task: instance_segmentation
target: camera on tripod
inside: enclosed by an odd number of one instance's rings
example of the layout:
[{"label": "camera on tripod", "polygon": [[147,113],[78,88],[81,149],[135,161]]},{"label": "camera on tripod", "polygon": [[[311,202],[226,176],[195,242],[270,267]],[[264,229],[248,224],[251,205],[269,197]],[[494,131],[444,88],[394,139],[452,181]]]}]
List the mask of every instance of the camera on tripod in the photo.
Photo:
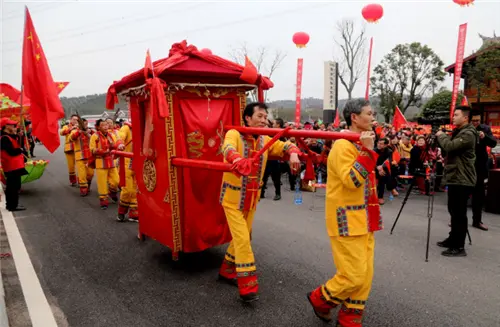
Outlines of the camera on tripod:
[{"label": "camera on tripod", "polygon": [[[435,134],[439,131],[441,127],[446,125],[450,122],[449,113],[448,111],[436,111],[431,115],[425,116],[427,117],[422,117],[418,118],[418,124],[423,125],[431,125],[431,134],[428,140],[428,145],[434,145],[437,140]],[[441,130],[444,132],[451,132],[443,128]]]},{"label": "camera on tripod", "polygon": [[425,125],[431,125],[432,129],[432,134],[434,134],[438,131],[441,126],[447,125],[450,121],[449,112],[447,111],[436,111],[431,115],[425,116],[427,117],[422,117],[418,118],[418,124]]}]

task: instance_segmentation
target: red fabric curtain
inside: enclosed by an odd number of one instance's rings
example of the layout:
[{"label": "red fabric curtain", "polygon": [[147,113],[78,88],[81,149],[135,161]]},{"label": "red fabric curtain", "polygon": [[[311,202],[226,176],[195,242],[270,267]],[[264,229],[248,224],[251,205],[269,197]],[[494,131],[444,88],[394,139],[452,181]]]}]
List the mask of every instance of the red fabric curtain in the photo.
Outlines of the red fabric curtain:
[{"label": "red fabric curtain", "polygon": [[[198,251],[223,243],[228,242],[231,238],[224,213],[219,201],[219,196],[222,178],[222,172],[217,172],[206,170],[185,168],[182,175],[184,212],[183,217],[183,246],[185,252]],[[196,98],[180,98],[179,105],[182,126],[180,133],[176,131],[176,142],[182,142],[183,152],[187,158],[214,161],[223,161],[222,146],[224,135],[223,126],[232,124],[236,98],[216,99]]]}]

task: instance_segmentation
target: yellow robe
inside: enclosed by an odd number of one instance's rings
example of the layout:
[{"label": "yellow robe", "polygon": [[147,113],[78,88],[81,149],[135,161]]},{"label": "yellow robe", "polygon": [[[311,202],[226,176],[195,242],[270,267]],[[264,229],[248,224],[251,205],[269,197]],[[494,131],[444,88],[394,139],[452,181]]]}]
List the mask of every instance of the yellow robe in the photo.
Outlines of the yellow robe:
[{"label": "yellow robe", "polygon": [[75,156],[74,152],[73,143],[70,137],[70,134],[71,130],[69,125],[64,125],[66,126],[63,126],[59,133],[60,135],[65,137],[65,141],[64,150],[66,159],[70,182],[71,184],[75,184],[76,182],[75,163]]},{"label": "yellow robe", "polygon": [[[239,177],[231,172],[224,172],[220,196],[220,203],[225,207],[229,207],[234,209],[243,210],[243,205],[246,197],[246,193],[241,191],[242,185],[246,187],[248,182],[253,179],[258,179],[259,187],[259,193],[256,199],[260,199],[260,190],[268,156],[282,157],[292,146],[295,147],[291,142],[285,142],[278,140],[261,156],[259,163],[259,171],[257,176]],[[271,138],[267,136],[260,136],[256,139],[252,136],[244,136],[235,130],[229,130],[226,134],[224,141],[223,148],[225,162],[228,162],[226,158],[230,151],[235,151],[244,158],[249,158],[250,151],[259,151]]]},{"label": "yellow robe", "polygon": [[[376,185],[369,185],[368,180],[368,175],[373,172],[375,161],[372,161],[370,167],[359,162],[360,158],[364,158],[356,146],[352,142],[342,139],[335,142],[328,156],[327,169],[328,181],[326,187],[326,200],[325,207],[326,225],[329,236],[353,236],[364,235],[373,231],[369,226],[367,212],[367,197],[370,192],[376,192]],[[380,216],[379,227],[381,228],[382,221]]]},{"label": "yellow robe", "polygon": [[[119,176],[113,159],[111,155],[102,155],[97,152],[101,150],[113,150],[111,149],[104,149],[99,139],[99,132],[94,134],[93,134],[90,140],[90,149],[95,158],[95,172],[97,176],[97,187],[102,206],[107,206],[108,194],[115,198],[118,190],[119,180]],[[108,135],[112,140],[115,147],[119,142],[113,133],[108,133]]]},{"label": "yellow robe", "polygon": [[[291,142],[283,142],[278,140],[261,156],[258,162],[258,169],[248,176],[238,176],[231,172],[227,172],[223,174],[223,178],[220,195],[220,202],[224,209],[229,227],[232,235],[232,239],[225,256],[225,260],[228,264],[236,267],[237,278],[245,278],[249,276],[256,278],[255,273],[256,269],[254,257],[250,241],[250,236],[256,205],[260,197],[260,190],[268,155],[277,156],[282,156],[293,147],[298,150]],[[237,130],[229,130],[226,134],[223,145],[223,150],[225,162],[233,163],[234,157],[251,158],[255,152],[258,152],[271,138],[267,136],[260,136],[256,138],[250,135],[241,135]],[[250,208],[248,211],[244,211],[245,200],[251,200]],[[254,192],[252,199],[248,199],[251,196],[249,192]],[[240,293],[242,292],[241,285],[240,286]]]},{"label": "yellow robe", "polygon": [[[320,287],[322,295],[326,302],[334,306],[341,304],[347,308],[363,310],[372,287],[375,242],[373,232],[382,229],[382,220],[380,215],[369,218],[368,211],[369,206],[378,206],[378,202],[369,200],[373,191],[376,195],[374,171],[377,155],[372,151],[366,151],[346,140],[337,140],[330,151],[327,164],[328,176],[326,191],[326,204],[325,211],[327,231],[329,235],[336,271],[336,275]],[[376,208],[376,213],[380,210]]]},{"label": "yellow robe", "polygon": [[79,129],[73,129],[69,135],[71,140],[73,143],[74,154],[76,162],[76,166],[78,173],[78,177],[79,187],[85,191],[89,186],[94,174],[94,170],[87,165],[91,154],[89,150],[89,144],[84,144],[84,142],[89,142],[89,138],[81,134],[77,136],[77,133],[80,133]]},{"label": "yellow robe", "polygon": [[[120,200],[119,214],[126,214],[130,208],[129,216],[133,216],[137,217],[137,196],[136,192],[137,188],[134,171],[132,169],[132,158],[125,158],[125,175],[126,179],[125,183],[125,187],[121,189]],[[131,128],[128,124],[124,124],[118,132],[119,137],[125,146],[124,151],[128,152],[132,152],[132,132]]]}]

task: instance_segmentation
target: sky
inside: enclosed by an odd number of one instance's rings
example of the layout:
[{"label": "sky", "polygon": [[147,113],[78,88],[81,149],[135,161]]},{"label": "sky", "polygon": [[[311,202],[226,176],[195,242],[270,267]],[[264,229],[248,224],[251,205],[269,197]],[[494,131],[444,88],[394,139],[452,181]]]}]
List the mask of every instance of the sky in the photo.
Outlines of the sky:
[{"label": "sky", "polygon": [[[70,81],[69,85],[60,96],[78,96],[105,92],[111,83],[134,71],[143,67],[146,50],[150,49],[153,60],[167,57],[171,44],[184,40],[200,48],[210,48],[214,54],[230,59],[231,51],[245,43],[250,50],[265,46],[270,52],[278,50],[287,55],[272,77],[275,86],[268,94],[269,100],[295,99],[296,61],[301,56],[304,60],[302,97],[323,97],[323,62],[338,58],[339,52],[333,40],[339,36],[334,24],[343,19],[354,19],[360,28],[364,22],[360,11],[370,1],[158,1],[24,1],[0,0],[1,35],[0,42],[0,81],[19,88],[21,84],[21,56],[24,15],[24,5],[28,6],[55,81]],[[397,45],[403,43],[420,42],[432,48],[444,62],[446,66],[455,62],[458,28],[461,23],[468,23],[465,57],[478,49],[483,44],[478,35],[492,36],[494,30],[500,37],[500,0],[476,0],[473,6],[461,7],[449,0],[398,1],[377,1],[384,7],[384,17],[376,24],[365,24],[367,36],[374,38],[372,69]],[[298,31],[308,32],[311,40],[305,49],[296,49],[291,36]],[[367,78],[365,73],[354,89],[354,97],[363,97]],[[346,97],[346,91],[339,84],[339,100]],[[443,86],[452,89],[452,79],[448,76]],[[273,59],[269,55],[267,63]]]}]

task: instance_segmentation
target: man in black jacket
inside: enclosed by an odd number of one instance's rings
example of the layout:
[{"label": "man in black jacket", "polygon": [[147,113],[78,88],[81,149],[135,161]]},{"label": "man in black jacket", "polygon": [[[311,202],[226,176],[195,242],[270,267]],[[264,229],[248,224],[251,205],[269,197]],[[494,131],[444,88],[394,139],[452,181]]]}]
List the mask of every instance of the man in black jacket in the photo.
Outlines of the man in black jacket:
[{"label": "man in black jacket", "polygon": [[441,253],[445,256],[467,256],[464,247],[468,227],[467,218],[467,203],[469,198],[472,193],[477,181],[475,165],[476,158],[475,153],[475,148],[479,138],[477,134],[476,128],[469,123],[470,108],[465,106],[460,106],[455,109],[453,119],[453,123],[456,127],[453,132],[451,138],[442,131],[436,133],[437,139],[440,146],[447,154],[444,174],[445,182],[448,187],[448,208],[451,218],[451,231],[448,238],[443,241],[438,242],[438,246],[449,248]]},{"label": "man in black jacket", "polygon": [[20,144],[20,138],[17,132],[17,122],[3,117],[0,122],[1,132],[0,140],[1,162],[3,171],[6,178],[6,187],[5,191],[6,201],[6,209],[10,211],[19,211],[26,209],[18,204],[19,193],[21,186],[21,176],[26,175],[27,171],[25,170],[23,149]]},{"label": "man in black jacket", "polygon": [[390,182],[390,170],[392,159],[392,152],[389,147],[389,140],[386,138],[380,138],[377,143],[376,147],[375,152],[379,155],[377,159],[376,166],[377,189],[379,204],[382,205],[385,203],[384,196],[385,190]]},{"label": "man in black jacket", "polygon": [[485,187],[484,180],[488,178],[488,158],[487,147],[492,148],[496,146],[497,142],[496,138],[493,135],[490,127],[484,124],[480,124],[481,118],[480,113],[474,112],[471,115],[471,122],[478,132],[479,137],[479,141],[475,149],[476,158],[475,165],[477,180],[472,196],[473,222],[472,226],[481,230],[487,231],[488,229],[482,222],[482,213],[485,195]]}]

